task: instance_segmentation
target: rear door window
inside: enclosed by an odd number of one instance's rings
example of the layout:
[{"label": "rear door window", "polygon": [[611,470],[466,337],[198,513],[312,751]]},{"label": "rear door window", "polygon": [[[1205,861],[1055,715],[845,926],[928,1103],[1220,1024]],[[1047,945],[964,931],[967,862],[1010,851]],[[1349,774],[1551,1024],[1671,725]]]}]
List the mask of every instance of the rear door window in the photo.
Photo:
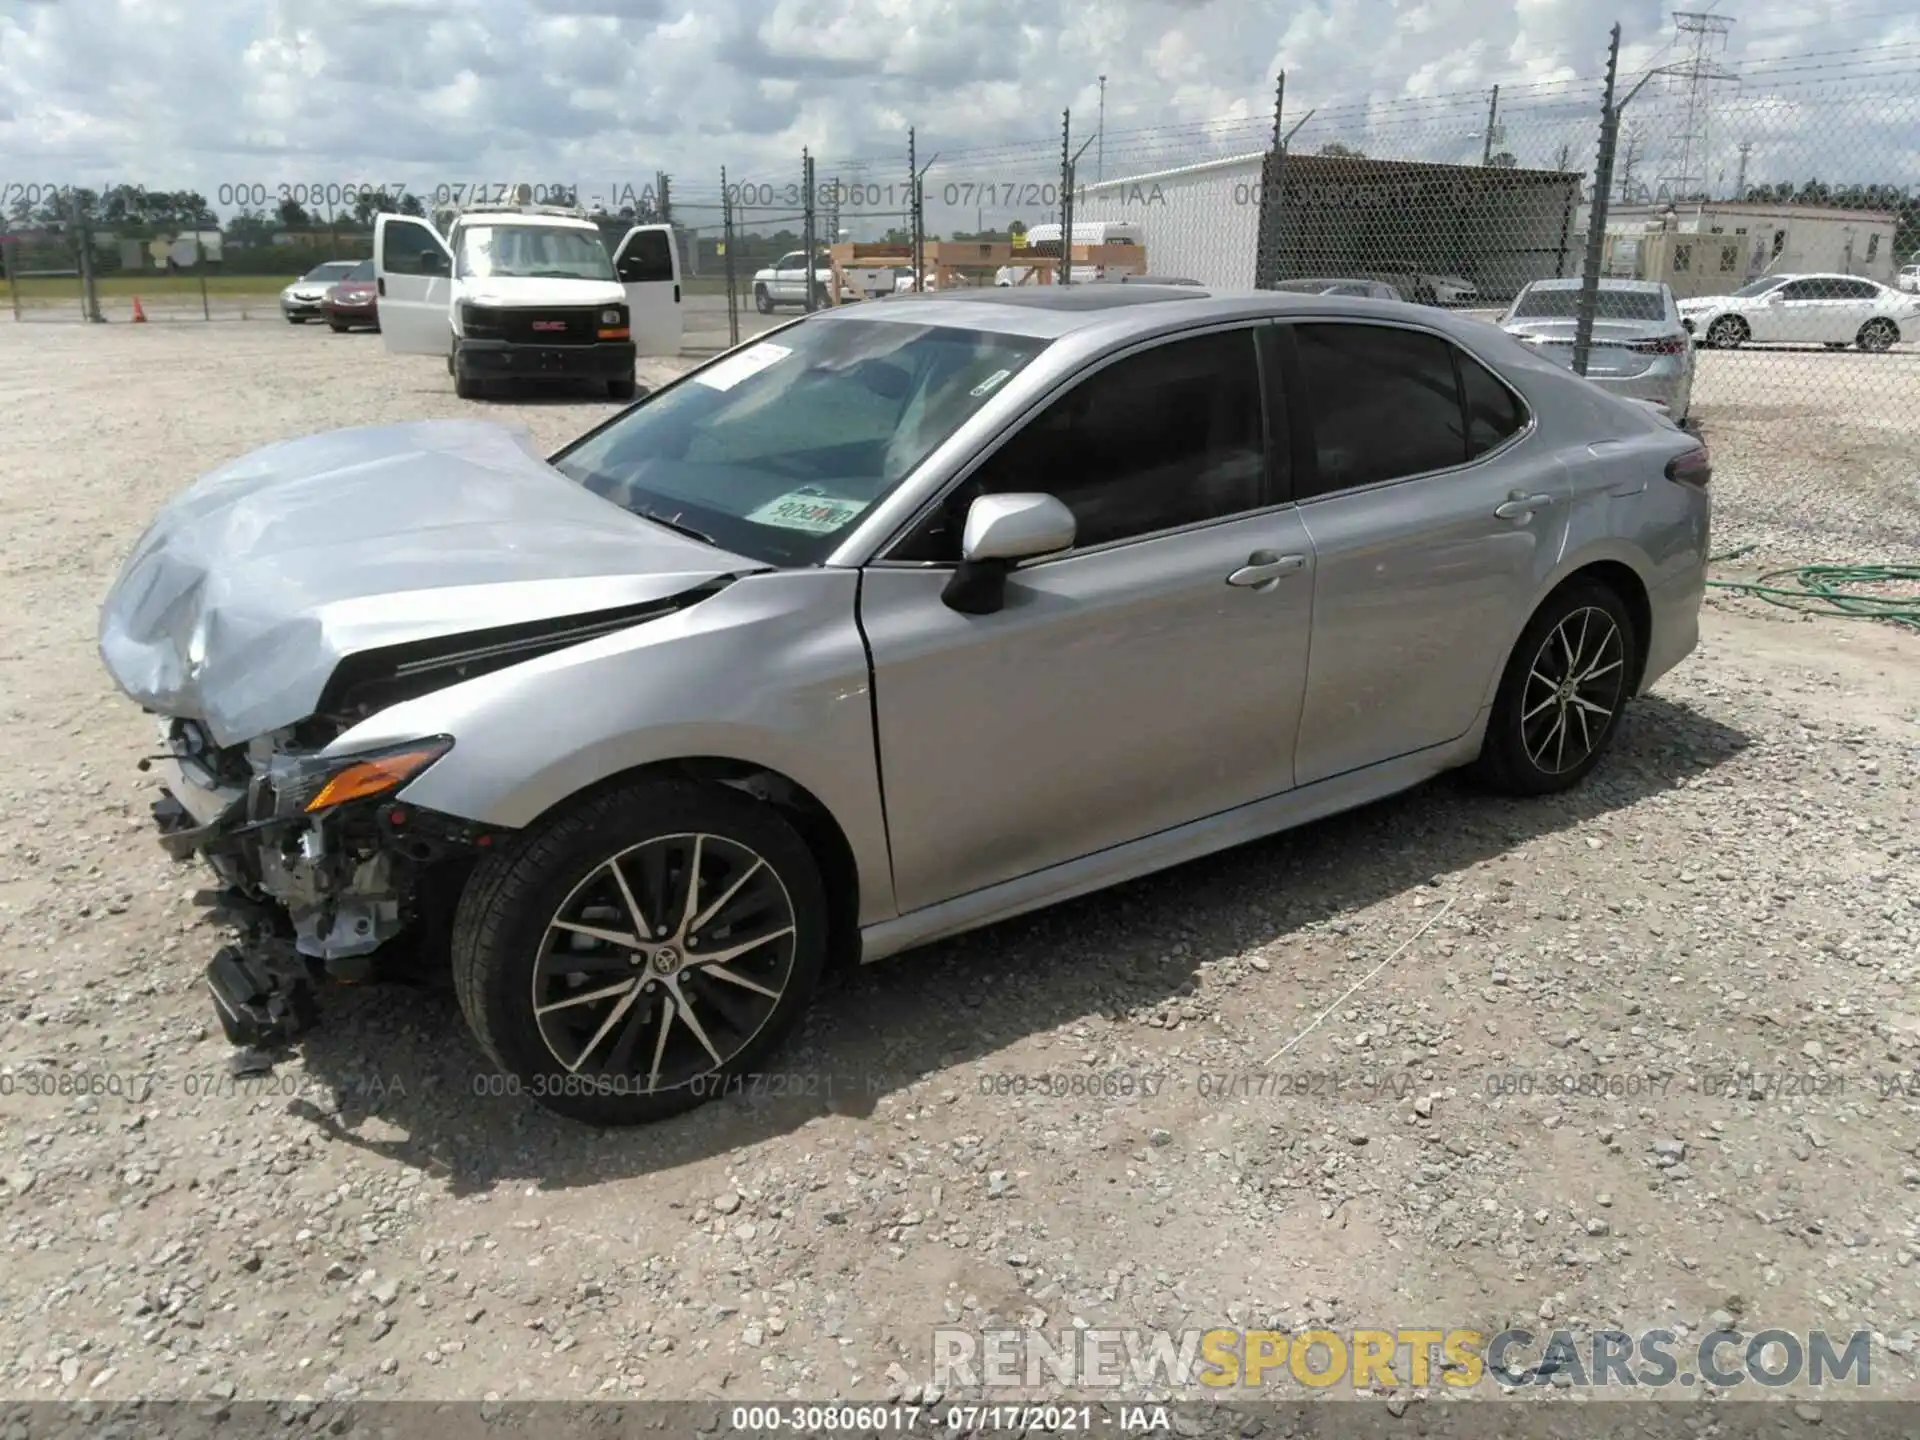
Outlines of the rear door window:
[{"label": "rear door window", "polygon": [[1437,335],[1407,328],[1362,324],[1301,324],[1292,326],[1305,393],[1295,408],[1296,424],[1309,425],[1317,477],[1300,477],[1295,493],[1301,499],[1461,465],[1469,458],[1466,424],[1451,344]]}]

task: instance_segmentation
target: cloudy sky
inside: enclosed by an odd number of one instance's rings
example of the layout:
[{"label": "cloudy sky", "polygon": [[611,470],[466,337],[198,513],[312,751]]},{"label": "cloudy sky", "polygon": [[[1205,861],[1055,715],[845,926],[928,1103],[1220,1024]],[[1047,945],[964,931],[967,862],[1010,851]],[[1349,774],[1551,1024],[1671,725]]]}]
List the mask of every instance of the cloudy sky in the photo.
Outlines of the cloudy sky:
[{"label": "cloudy sky", "polygon": [[[1121,176],[1264,146],[1271,126],[1274,75],[1287,71],[1287,124],[1307,117],[1293,144],[1307,150],[1337,141],[1372,155],[1477,161],[1490,86],[1502,86],[1500,148],[1524,164],[1591,166],[1595,112],[1609,24],[1622,23],[1626,77],[1691,56],[1667,9],[1650,1],[1327,0],[1283,5],[1248,0],[763,0],[82,0],[0,0],[0,186],[126,181],[227,199],[298,185],[566,181],[590,199],[670,173],[683,223],[716,222],[720,167],[779,208],[799,181],[802,146],[818,155],[817,179],[865,180],[868,212],[899,209],[909,125],[916,128],[935,226],[1045,216],[1034,189],[1058,179],[1061,111],[1071,109],[1075,147],[1095,134],[1105,74],[1105,136],[1081,159],[1080,179]],[[1631,107],[1641,174],[1704,172],[1726,185],[1745,141],[1751,180],[1828,178],[1920,183],[1920,6],[1891,0],[1726,0],[1712,8],[1734,22],[1708,57],[1740,78],[1713,83],[1696,154],[1682,160],[1686,85],[1657,77]]]}]

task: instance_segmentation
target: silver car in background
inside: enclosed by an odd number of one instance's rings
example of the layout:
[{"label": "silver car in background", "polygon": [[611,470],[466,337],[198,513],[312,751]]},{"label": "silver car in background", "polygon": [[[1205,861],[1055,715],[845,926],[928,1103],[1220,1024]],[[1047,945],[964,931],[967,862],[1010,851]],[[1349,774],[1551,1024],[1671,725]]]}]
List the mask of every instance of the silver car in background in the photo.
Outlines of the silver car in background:
[{"label": "silver car in background", "polygon": [[[1695,369],[1695,347],[1669,287],[1662,282],[1601,278],[1586,378],[1617,394],[1658,405],[1678,424],[1688,420]],[[1572,278],[1532,281],[1523,288],[1499,323],[1506,332],[1570,368],[1573,362],[1581,280]]]},{"label": "silver car in background", "polygon": [[1273,288],[1286,293],[1332,295],[1400,301],[1403,297],[1394,286],[1383,281],[1361,278],[1305,278],[1284,280],[1276,283]]},{"label": "silver car in background", "polygon": [[170,501],[134,548],[103,607],[99,650],[117,684],[157,718],[162,844],[215,870],[214,910],[239,931],[206,975],[222,1024],[235,1042],[277,1047],[315,1021],[320,981],[378,978],[399,945],[447,966],[470,1030],[520,1092],[589,1123],[639,1123],[692,1106],[756,1067],[796,1020],[830,961],[872,961],[1393,794],[1457,766],[1521,797],[1566,790],[1602,761],[1628,705],[1695,648],[1709,539],[1708,454],[1650,408],[1620,401],[1479,320],[1378,300],[1131,284],[891,298],[801,318],[703,365],[546,458],[523,433],[468,419],[343,430],[288,441],[224,465]]}]

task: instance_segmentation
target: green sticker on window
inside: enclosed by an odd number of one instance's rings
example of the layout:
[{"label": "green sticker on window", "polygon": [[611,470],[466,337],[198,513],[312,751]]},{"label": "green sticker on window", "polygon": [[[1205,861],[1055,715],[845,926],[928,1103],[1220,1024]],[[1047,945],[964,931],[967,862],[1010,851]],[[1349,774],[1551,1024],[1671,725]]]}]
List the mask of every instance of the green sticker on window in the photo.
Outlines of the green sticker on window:
[{"label": "green sticker on window", "polygon": [[756,523],[815,533],[828,533],[838,529],[859,515],[865,507],[865,503],[829,495],[813,487],[806,487],[787,494],[748,514],[745,518]]}]

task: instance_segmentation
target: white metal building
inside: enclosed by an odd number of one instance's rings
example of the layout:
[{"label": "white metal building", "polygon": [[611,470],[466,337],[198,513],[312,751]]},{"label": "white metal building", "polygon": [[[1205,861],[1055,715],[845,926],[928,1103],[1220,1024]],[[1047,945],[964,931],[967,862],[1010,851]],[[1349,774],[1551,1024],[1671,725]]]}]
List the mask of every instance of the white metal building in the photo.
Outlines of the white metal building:
[{"label": "white metal building", "polygon": [[1084,222],[1125,222],[1138,228],[1149,272],[1193,279],[1210,288],[1245,291],[1254,287],[1260,211],[1259,202],[1263,155],[1259,152],[1084,186],[1074,196],[1076,240]]},{"label": "white metal building", "polygon": [[1849,273],[1890,285],[1901,261],[1893,249],[1899,221],[1892,213],[1827,206],[1771,202],[1708,201],[1677,204],[1624,204],[1608,207],[1608,238],[1654,233],[1662,227],[1682,235],[1696,234],[1743,238],[1735,284],[1769,273]]}]

